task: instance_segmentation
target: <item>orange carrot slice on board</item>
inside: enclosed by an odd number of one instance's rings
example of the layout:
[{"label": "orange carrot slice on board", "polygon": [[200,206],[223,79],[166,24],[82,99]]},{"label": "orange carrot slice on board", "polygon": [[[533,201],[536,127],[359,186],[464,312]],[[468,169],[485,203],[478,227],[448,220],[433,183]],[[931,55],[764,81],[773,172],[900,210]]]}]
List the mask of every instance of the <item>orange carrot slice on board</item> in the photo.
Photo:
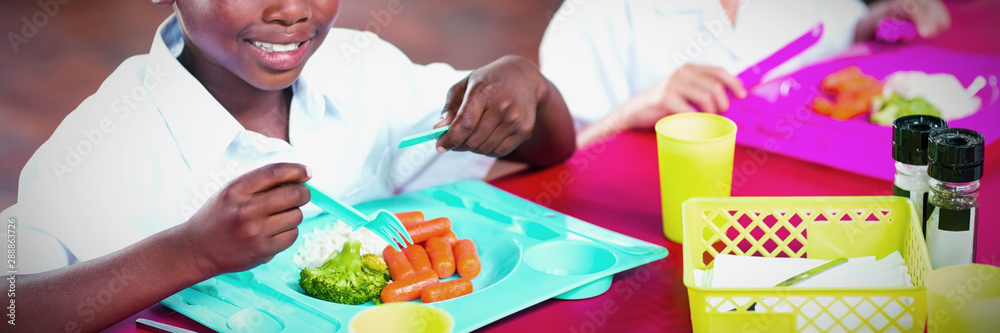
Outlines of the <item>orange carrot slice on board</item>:
[{"label": "orange carrot slice on board", "polygon": [[829,92],[840,92],[849,86],[851,81],[864,75],[858,66],[852,66],[833,73],[825,77],[822,81],[821,86],[824,91]]},{"label": "orange carrot slice on board", "polygon": [[820,114],[829,115],[832,113],[834,107],[833,103],[824,97],[816,97],[813,101],[812,105],[812,109]]}]

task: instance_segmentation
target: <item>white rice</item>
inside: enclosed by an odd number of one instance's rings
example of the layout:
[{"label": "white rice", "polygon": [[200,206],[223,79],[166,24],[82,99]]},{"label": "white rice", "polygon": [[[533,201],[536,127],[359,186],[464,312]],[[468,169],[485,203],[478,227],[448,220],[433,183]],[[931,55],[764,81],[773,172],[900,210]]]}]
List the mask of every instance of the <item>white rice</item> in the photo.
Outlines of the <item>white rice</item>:
[{"label": "white rice", "polygon": [[350,226],[339,221],[319,228],[303,236],[304,244],[297,251],[293,258],[293,263],[300,268],[321,266],[331,253],[338,252],[343,248],[344,243],[350,239],[361,241],[361,254],[374,254],[382,258],[382,252],[389,244],[370,230],[362,228],[352,232]]}]

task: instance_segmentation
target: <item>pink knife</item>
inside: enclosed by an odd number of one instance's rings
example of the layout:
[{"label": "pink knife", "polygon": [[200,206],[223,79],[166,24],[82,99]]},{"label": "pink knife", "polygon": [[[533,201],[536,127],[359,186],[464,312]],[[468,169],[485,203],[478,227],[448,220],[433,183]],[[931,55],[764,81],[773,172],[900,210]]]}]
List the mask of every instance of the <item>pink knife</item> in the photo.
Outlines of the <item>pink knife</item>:
[{"label": "pink knife", "polygon": [[741,80],[745,88],[749,90],[752,87],[758,84],[766,73],[807,49],[816,43],[822,36],[824,28],[823,23],[819,23],[804,34],[782,48],[770,56],[766,58],[737,75],[737,78]]}]

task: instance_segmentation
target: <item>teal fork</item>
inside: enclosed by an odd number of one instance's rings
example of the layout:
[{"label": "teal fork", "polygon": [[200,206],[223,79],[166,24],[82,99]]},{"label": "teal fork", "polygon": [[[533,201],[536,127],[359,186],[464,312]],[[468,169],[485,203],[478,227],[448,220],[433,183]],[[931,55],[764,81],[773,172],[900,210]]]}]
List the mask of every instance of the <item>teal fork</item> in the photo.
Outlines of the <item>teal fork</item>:
[{"label": "teal fork", "polygon": [[327,212],[343,221],[355,230],[361,227],[371,230],[389,243],[394,249],[399,250],[409,244],[413,244],[412,240],[404,226],[394,214],[385,209],[381,209],[369,216],[366,216],[351,206],[344,203],[339,200],[325,194],[307,182],[303,184],[309,189],[311,196],[311,202],[315,204]]}]

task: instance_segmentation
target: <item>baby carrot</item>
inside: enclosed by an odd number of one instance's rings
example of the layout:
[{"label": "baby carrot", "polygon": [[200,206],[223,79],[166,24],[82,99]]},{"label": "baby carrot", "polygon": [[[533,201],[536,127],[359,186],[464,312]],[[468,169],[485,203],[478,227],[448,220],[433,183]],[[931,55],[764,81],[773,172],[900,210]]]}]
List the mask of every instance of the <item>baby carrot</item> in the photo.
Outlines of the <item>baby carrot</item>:
[{"label": "baby carrot", "polygon": [[415,271],[404,253],[396,250],[391,246],[387,246],[383,251],[383,258],[386,263],[391,279],[395,281],[407,278],[414,275]]},{"label": "baby carrot", "polygon": [[424,288],[420,296],[423,303],[428,303],[446,300],[469,294],[473,292],[473,285],[470,279],[466,278],[460,278],[449,281],[443,282]]},{"label": "baby carrot", "polygon": [[443,235],[446,232],[451,229],[451,221],[445,217],[441,217],[413,226],[405,227],[409,233],[414,244],[421,243],[432,237]]},{"label": "baby carrot", "polygon": [[405,212],[393,213],[400,220],[404,227],[408,227],[419,224],[425,222],[425,218],[424,214],[420,211],[409,211]]},{"label": "baby carrot", "polygon": [[413,275],[408,278],[391,282],[383,288],[380,294],[382,301],[386,303],[411,301],[420,298],[422,290],[428,287],[439,283],[439,279],[433,271],[425,271],[421,273]]},{"label": "baby carrot", "polygon": [[424,248],[424,247],[418,244],[413,244],[402,249],[402,251],[406,256],[415,272],[419,273],[425,270],[432,270],[430,260],[427,253]]},{"label": "baby carrot", "polygon": [[453,247],[455,243],[459,240],[458,239],[457,235],[451,230],[447,231],[444,235],[440,236],[445,242],[448,246]]},{"label": "baby carrot", "polygon": [[428,239],[425,245],[430,259],[432,268],[437,274],[439,278],[446,278],[452,276],[455,272],[455,257],[451,247],[450,247],[439,237],[433,237]]},{"label": "baby carrot", "polygon": [[466,278],[475,278],[480,273],[481,265],[475,244],[470,239],[461,239],[454,244],[453,249],[456,262],[456,268],[461,277]]}]

